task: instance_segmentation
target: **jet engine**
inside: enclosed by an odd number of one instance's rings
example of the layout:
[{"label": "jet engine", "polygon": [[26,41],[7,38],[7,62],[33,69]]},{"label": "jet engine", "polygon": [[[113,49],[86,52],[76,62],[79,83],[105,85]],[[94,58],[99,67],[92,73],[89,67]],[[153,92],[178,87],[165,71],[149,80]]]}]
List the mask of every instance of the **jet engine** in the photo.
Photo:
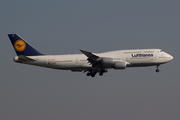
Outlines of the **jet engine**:
[{"label": "jet engine", "polygon": [[115,61],[114,64],[113,68],[116,69],[125,69],[126,67],[126,63],[122,61]]},{"label": "jet engine", "polygon": [[102,57],[101,60],[101,64],[105,67],[107,67],[117,69],[125,69],[126,67],[126,63],[123,61],[113,61],[113,59],[111,58]]},{"label": "jet engine", "polygon": [[101,64],[105,67],[112,67],[114,63],[112,58],[110,58],[102,57],[101,60]]}]

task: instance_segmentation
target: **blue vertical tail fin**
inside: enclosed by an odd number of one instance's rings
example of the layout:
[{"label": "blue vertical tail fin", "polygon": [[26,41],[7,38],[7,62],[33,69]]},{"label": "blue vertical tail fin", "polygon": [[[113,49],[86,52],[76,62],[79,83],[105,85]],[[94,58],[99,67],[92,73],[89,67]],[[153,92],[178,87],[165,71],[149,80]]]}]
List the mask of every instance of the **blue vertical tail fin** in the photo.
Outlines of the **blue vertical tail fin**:
[{"label": "blue vertical tail fin", "polygon": [[19,36],[16,34],[8,34],[10,40],[18,56],[20,55],[29,56],[34,56],[43,55],[43,54],[39,52],[24,40]]}]

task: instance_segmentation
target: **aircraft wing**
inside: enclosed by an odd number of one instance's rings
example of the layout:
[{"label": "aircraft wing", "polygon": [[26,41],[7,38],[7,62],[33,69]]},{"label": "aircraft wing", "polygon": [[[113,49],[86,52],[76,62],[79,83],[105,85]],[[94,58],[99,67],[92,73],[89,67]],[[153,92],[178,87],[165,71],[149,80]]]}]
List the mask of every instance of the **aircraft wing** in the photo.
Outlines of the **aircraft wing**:
[{"label": "aircraft wing", "polygon": [[80,49],[80,51],[84,54],[89,58],[97,59],[101,57],[95,55],[90,52],[83,50]]},{"label": "aircraft wing", "polygon": [[90,52],[83,50],[80,49],[80,51],[88,57],[88,59],[86,60],[88,60],[91,65],[92,63],[92,66],[96,65],[98,62],[99,64],[99,62],[101,58],[98,56]]}]

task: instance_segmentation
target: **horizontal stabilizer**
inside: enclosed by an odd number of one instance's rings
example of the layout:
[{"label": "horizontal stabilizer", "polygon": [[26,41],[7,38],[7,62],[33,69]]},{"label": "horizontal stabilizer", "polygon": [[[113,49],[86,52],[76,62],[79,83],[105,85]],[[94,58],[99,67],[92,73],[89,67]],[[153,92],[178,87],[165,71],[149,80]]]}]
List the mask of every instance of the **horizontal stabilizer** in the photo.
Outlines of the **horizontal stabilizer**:
[{"label": "horizontal stabilizer", "polygon": [[19,55],[21,56],[16,56],[14,59],[15,62],[25,62],[36,61],[36,60],[23,55]]},{"label": "horizontal stabilizer", "polygon": [[19,60],[28,61],[37,61],[33,59],[26,56],[21,55],[19,56],[18,57]]}]

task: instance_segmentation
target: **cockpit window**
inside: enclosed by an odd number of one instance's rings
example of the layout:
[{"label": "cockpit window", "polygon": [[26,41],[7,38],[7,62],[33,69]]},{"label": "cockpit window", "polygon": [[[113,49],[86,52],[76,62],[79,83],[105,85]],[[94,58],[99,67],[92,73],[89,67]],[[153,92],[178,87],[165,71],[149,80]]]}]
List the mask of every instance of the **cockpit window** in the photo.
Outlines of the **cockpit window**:
[{"label": "cockpit window", "polygon": [[163,50],[160,50],[160,52],[163,52]]}]

